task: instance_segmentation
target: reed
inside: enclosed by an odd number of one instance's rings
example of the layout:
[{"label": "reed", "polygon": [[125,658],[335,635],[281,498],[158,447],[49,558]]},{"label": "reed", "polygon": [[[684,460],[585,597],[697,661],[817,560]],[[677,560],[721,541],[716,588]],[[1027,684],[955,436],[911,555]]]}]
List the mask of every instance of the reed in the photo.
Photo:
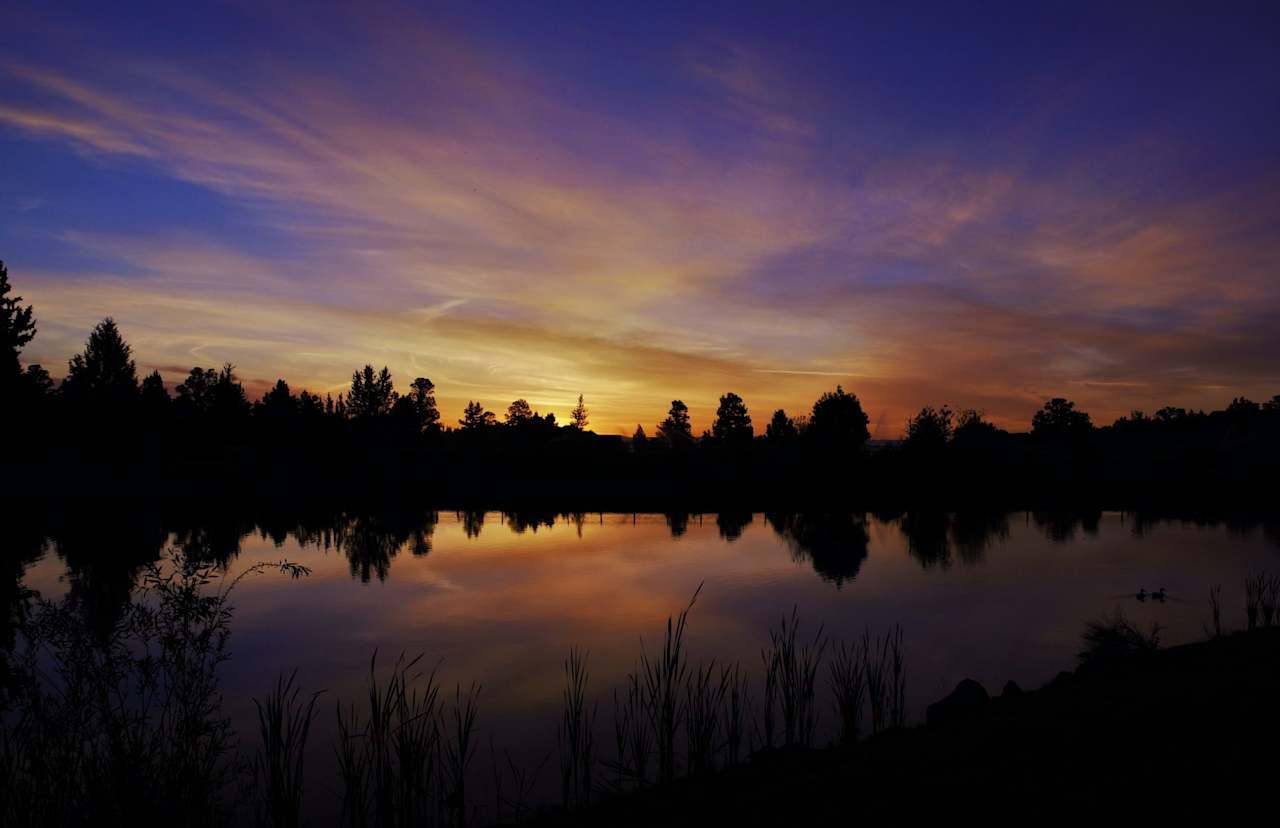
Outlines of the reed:
[{"label": "reed", "polygon": [[516,763],[509,751],[504,750],[505,768],[510,777],[512,794],[508,796],[502,796],[502,782],[503,770],[495,763],[495,824],[505,824],[502,819],[504,806],[510,809],[512,823],[520,823],[531,810],[531,796],[543,769],[551,757],[551,753],[545,754],[540,762],[530,770]]},{"label": "reed", "polygon": [[613,786],[615,792],[624,791],[627,780],[632,776],[627,760],[628,741],[634,712],[624,701],[625,695],[621,700],[617,689],[613,690],[615,760],[611,767],[615,775]]},{"label": "reed", "polygon": [[445,744],[445,774],[450,787],[446,802],[454,824],[462,828],[467,824],[467,806],[466,781],[476,748],[474,743],[479,701],[482,687],[473,682],[464,696],[461,685],[456,685],[454,703],[451,710],[451,729],[450,738]]},{"label": "reed", "polygon": [[783,727],[783,745],[788,746],[812,746],[816,728],[816,677],[827,642],[824,636],[824,628],[820,625],[812,641],[804,644],[799,638],[799,626],[798,609],[794,607],[790,617],[783,615],[778,628],[770,628],[770,646],[765,655],[766,671],[775,675]]},{"label": "reed", "polygon": [[1148,633],[1143,631],[1128,621],[1120,610],[1116,609],[1112,616],[1102,618],[1087,624],[1083,634],[1084,646],[1077,656],[1082,665],[1110,663],[1138,654],[1157,650],[1159,643],[1160,625],[1154,624]]},{"label": "reed", "polygon": [[401,670],[396,681],[395,720],[391,743],[395,761],[395,780],[396,784],[395,805],[398,825],[422,824],[430,815],[431,781],[435,767],[439,761],[439,736],[438,717],[440,712],[439,687],[436,681],[436,668],[433,668],[420,687],[415,680],[418,676],[409,677],[407,670]]},{"label": "reed", "polygon": [[763,665],[763,696],[760,720],[758,727],[758,743],[765,748],[773,748],[776,731],[776,710],[779,692],[779,666],[771,651],[767,648],[762,648],[761,653]]},{"label": "reed", "polygon": [[581,808],[589,804],[592,786],[595,710],[588,710],[586,698],[589,676],[586,665],[587,653],[572,647],[564,665],[566,685],[563,691],[563,713],[558,731],[563,803],[567,809]]},{"label": "reed", "polygon": [[344,711],[341,702],[336,704],[337,734],[335,749],[341,787],[341,797],[340,824],[352,828],[362,828],[368,824],[368,813],[369,793],[366,785],[367,773],[367,757],[361,737],[362,727],[354,702]]},{"label": "reed", "polygon": [[624,691],[621,695],[616,689],[613,694],[614,710],[614,732],[616,761],[611,765],[615,775],[613,786],[615,791],[625,790],[629,784],[637,788],[645,786],[650,749],[650,731],[645,712],[644,693],[638,676],[635,672],[627,674]]},{"label": "reed", "polygon": [[862,710],[867,692],[867,670],[866,639],[853,643],[841,642],[833,648],[833,656],[830,666],[830,684],[835,700],[836,715],[839,726],[838,739],[841,744],[854,744],[861,733]]},{"label": "reed", "polygon": [[888,723],[891,728],[900,728],[906,725],[906,689],[905,650],[903,644],[903,632],[900,625],[895,625],[892,631],[885,635],[882,646],[883,658],[887,664],[888,686]]},{"label": "reed", "polygon": [[424,824],[432,815],[433,779],[440,754],[439,693],[435,668],[424,677],[415,669],[422,656],[408,660],[401,654],[384,683],[377,676],[377,651],[371,657],[364,713],[353,703],[344,711],[340,703],[337,708],[338,741],[335,747],[342,785],[342,823],[353,826],[402,826]]},{"label": "reed", "polygon": [[864,633],[861,647],[864,660],[864,670],[872,735],[876,734],[885,729],[888,717],[888,677],[885,663],[879,656],[880,649],[869,628]]},{"label": "reed", "polygon": [[274,690],[262,701],[254,700],[258,715],[260,744],[254,764],[255,785],[259,799],[259,821],[263,824],[281,828],[300,825],[305,751],[319,693],[312,694],[304,703],[301,699],[295,671],[286,676],[279,676]]},{"label": "reed", "polygon": [[1246,610],[1247,630],[1251,631],[1257,628],[1261,606],[1268,583],[1268,577],[1265,571],[1246,576]]},{"label": "reed", "polygon": [[737,765],[741,757],[746,724],[750,717],[748,677],[739,663],[735,662],[728,676],[728,689],[724,714],[726,765],[732,767]]},{"label": "reed", "polygon": [[712,661],[704,666],[700,665],[690,674],[686,689],[686,729],[687,773],[695,774],[713,770],[718,749],[718,739],[722,708],[727,690],[730,672],[727,668],[718,669]]},{"label": "reed", "polygon": [[653,749],[652,733],[645,716],[646,702],[646,694],[640,675],[633,673],[628,676],[626,705],[631,710],[630,719],[631,724],[628,751],[630,758],[630,766],[636,787],[643,787],[647,784],[649,763]]},{"label": "reed", "polygon": [[494,800],[494,824],[502,824],[503,805],[504,801],[503,792],[503,770],[497,759],[497,754],[494,737],[492,732],[489,737],[489,748]]},{"label": "reed", "polygon": [[1264,575],[1264,581],[1261,592],[1260,607],[1263,626],[1269,629],[1276,620],[1278,603],[1280,603],[1280,576]]},{"label": "reed", "polygon": [[700,583],[688,604],[675,620],[668,618],[664,645],[662,651],[651,656],[642,644],[640,667],[645,694],[645,705],[658,755],[658,781],[666,785],[676,776],[675,741],[685,713],[683,695],[688,666],[684,650],[684,637],[689,615],[702,588]]},{"label": "reed", "polygon": [[1209,588],[1209,602],[1211,610],[1212,624],[1212,632],[1211,634],[1206,626],[1206,634],[1212,637],[1217,638],[1222,636],[1221,610],[1221,585],[1215,585]]}]

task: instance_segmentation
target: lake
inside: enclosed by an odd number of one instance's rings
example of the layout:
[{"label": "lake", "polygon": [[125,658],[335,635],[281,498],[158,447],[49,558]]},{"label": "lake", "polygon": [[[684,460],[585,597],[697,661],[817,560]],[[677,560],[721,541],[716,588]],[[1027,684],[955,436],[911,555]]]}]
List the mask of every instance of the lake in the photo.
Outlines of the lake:
[{"label": "lake", "polygon": [[[333,701],[361,694],[374,650],[387,665],[400,653],[423,654],[446,685],[481,683],[479,775],[488,775],[490,744],[532,765],[555,748],[565,659],[571,645],[589,651],[590,693],[600,701],[597,743],[603,760],[611,751],[612,691],[634,667],[642,644],[660,644],[666,622],[703,586],[692,612],[687,640],[691,660],[741,661],[758,690],[762,647],[781,616],[797,608],[804,633],[847,639],[901,625],[907,654],[909,719],[923,720],[925,708],[969,676],[997,693],[1008,679],[1033,688],[1073,665],[1084,623],[1119,609],[1143,627],[1160,624],[1162,644],[1202,639],[1210,616],[1208,590],[1221,584],[1225,625],[1244,626],[1244,577],[1277,566],[1280,537],[1277,522],[1188,522],[1115,512],[1061,513],[771,515],[539,514],[401,512],[391,517],[369,514],[264,527],[252,519],[148,527],[143,560],[172,545],[219,560],[231,576],[259,562],[287,559],[311,568],[297,581],[272,572],[247,577],[233,589],[232,658],[224,667],[225,708],[250,750],[256,737],[253,697],[266,694],[280,671],[294,669],[304,690],[325,692],[313,739],[312,775],[322,791],[332,788]],[[54,539],[21,577],[26,587],[56,598],[74,581],[92,590],[134,575],[107,575],[85,545],[93,526],[69,540]],[[539,789],[554,798],[556,770],[553,755]],[[1138,602],[1134,592],[1164,587],[1168,600]],[[108,556],[120,545],[105,528],[98,555]],[[831,722],[824,677],[819,712]]]}]

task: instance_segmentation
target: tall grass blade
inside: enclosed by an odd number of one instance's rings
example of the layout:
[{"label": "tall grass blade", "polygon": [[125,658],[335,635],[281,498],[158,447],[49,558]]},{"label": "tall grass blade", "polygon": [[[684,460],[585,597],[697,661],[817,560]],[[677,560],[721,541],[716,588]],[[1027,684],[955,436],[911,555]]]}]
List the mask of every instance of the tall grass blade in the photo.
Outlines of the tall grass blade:
[{"label": "tall grass blade", "polygon": [[677,619],[668,618],[664,645],[662,651],[651,656],[642,644],[641,669],[644,684],[646,712],[649,719],[658,756],[658,778],[660,783],[669,783],[676,775],[675,740],[685,714],[684,699],[684,688],[688,667],[684,651],[684,637],[689,615],[702,588],[700,583],[685,609],[680,612]]},{"label": "tall grass blade", "polygon": [[278,828],[295,828],[300,825],[305,751],[319,693],[313,694],[303,703],[300,699],[300,689],[296,684],[296,670],[286,676],[279,676],[274,690],[262,701],[254,700],[258,715],[260,744],[254,765],[255,784],[258,791],[261,823]]}]

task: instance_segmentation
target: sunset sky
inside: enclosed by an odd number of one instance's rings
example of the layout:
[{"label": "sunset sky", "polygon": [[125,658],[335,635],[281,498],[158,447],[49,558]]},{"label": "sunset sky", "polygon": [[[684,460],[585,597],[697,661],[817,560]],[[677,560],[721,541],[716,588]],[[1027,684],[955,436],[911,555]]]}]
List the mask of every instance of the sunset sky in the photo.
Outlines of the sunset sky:
[{"label": "sunset sky", "polygon": [[696,430],[709,426],[720,393],[741,393],[761,430],[774,407],[800,414],[837,382],[861,396],[877,437],[894,437],[922,404],[980,408],[1001,425],[1022,430],[1047,396],[1070,396],[1103,424],[1132,408],[1221,407],[1235,394],[1264,399],[1280,392],[1280,19],[1266,4],[1199,4],[1200,13],[1175,13],[1173,4],[990,4],[724,3],[257,3],[208,4],[0,3],[0,251],[17,291],[35,305],[40,333],[23,356],[59,376],[96,321],[114,315],[140,364],[177,383],[191,366],[233,362],[254,397],[281,375],[296,388],[339,392],[363,363],[389,366],[401,389],[416,375],[433,379],[448,423],[474,398],[498,412],[517,396],[564,419],[581,391],[602,434],[653,428],[673,397],[689,403]]}]

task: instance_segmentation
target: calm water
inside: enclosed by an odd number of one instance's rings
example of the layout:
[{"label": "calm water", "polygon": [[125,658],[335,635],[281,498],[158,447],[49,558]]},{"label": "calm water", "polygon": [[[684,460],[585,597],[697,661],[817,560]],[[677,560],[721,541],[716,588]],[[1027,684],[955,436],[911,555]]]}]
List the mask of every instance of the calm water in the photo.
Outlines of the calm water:
[{"label": "calm water", "polygon": [[[705,584],[691,617],[688,642],[692,659],[740,660],[758,675],[761,646],[778,617],[795,606],[811,632],[821,623],[834,638],[902,624],[907,648],[909,710],[913,720],[966,676],[997,692],[1006,679],[1034,687],[1072,665],[1083,623],[1119,607],[1141,624],[1160,623],[1168,644],[1197,639],[1209,617],[1208,587],[1222,583],[1225,621],[1243,626],[1243,583],[1246,573],[1280,567],[1280,538],[1274,524],[1232,527],[1167,521],[1146,522],[1118,512],[1084,518],[1016,513],[998,516],[917,515],[887,519],[859,515],[834,517],[690,516],[595,514],[536,522],[494,514],[431,513],[411,525],[388,526],[368,518],[311,530],[278,531],[272,541],[250,524],[218,538],[228,573],[237,573],[257,562],[288,558],[313,569],[302,581],[268,573],[243,580],[234,592],[233,656],[224,673],[228,712],[252,744],[253,696],[266,694],[280,670],[296,668],[304,689],[325,691],[328,701],[317,725],[315,774],[327,777],[333,698],[359,694],[374,648],[384,655],[425,653],[447,684],[481,682],[481,766],[488,768],[488,739],[528,761],[554,748],[563,660],[571,644],[590,650],[591,687],[601,700],[599,744],[609,753],[610,691],[634,665],[642,640],[658,641],[666,618],[683,607],[700,583]],[[51,598],[67,589],[67,565],[56,543],[24,573],[25,585]],[[209,549],[207,533],[186,531],[164,541]],[[1134,591],[1164,587],[1171,597],[1165,604],[1136,602]],[[543,772],[549,784],[555,775],[554,759]]]}]

